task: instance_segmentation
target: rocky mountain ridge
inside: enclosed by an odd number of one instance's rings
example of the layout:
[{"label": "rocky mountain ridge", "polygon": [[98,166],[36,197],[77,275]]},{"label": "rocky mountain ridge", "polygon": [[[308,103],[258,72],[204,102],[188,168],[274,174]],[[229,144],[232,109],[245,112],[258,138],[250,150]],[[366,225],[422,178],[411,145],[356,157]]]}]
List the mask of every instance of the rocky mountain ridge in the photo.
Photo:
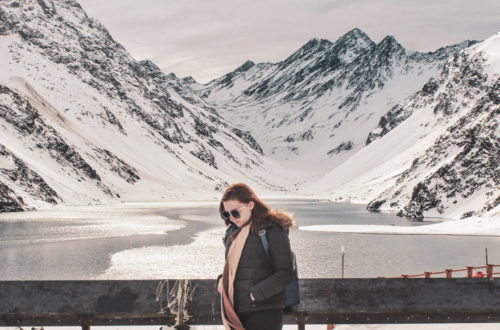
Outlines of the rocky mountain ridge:
[{"label": "rocky mountain ridge", "polygon": [[[369,204],[369,209],[376,210],[388,203],[391,208],[399,209],[399,214],[419,219],[423,218],[425,212],[433,211],[440,215],[447,213],[455,214],[461,218],[485,214],[500,205],[500,72],[488,71],[488,59],[492,52],[479,51],[473,48],[456,55],[451,61],[446,64],[440,76],[432,79],[416,94],[402,104],[395,107],[382,119],[376,133],[371,133],[370,136],[377,137],[387,134],[405,120],[410,120],[414,112],[432,110],[433,120],[428,124],[435,129],[443,125],[446,129],[431,146],[414,159],[411,166],[399,176],[395,185],[384,192]],[[485,42],[500,47],[500,39],[498,35]]]},{"label": "rocky mountain ridge", "polygon": [[[215,189],[235,180],[247,181],[265,189],[288,189],[282,180],[273,180],[281,175],[267,177],[268,168],[279,168],[262,156],[257,143],[246,133],[232,126],[215,112],[201,104],[186,101],[181,90],[166,90],[157,76],[142,63],[134,59],[109,33],[101,24],[87,15],[76,1],[64,0],[15,0],[0,3],[0,55],[3,64],[0,70],[0,124],[1,166],[0,177],[2,196],[9,210],[60,203],[92,203],[109,202],[121,199],[158,199],[183,196],[205,196]],[[39,190],[33,189],[36,182],[42,184]]]},{"label": "rocky mountain ridge", "polygon": [[322,191],[335,200],[357,200],[370,201],[368,208],[373,211],[384,210],[395,210],[400,215],[416,219],[427,217],[443,217],[458,219],[474,216],[487,217],[500,216],[500,148],[499,95],[500,59],[498,55],[500,48],[500,32],[493,36],[460,52],[444,65],[440,75],[432,78],[416,93],[395,106],[380,119],[379,126],[370,133],[367,146],[316,182],[304,187],[306,191]]},{"label": "rocky mountain ridge", "polygon": [[[333,43],[327,40],[315,39],[310,41],[285,60],[278,63],[255,63],[248,61],[234,71],[205,85],[188,84],[224,117],[241,128],[247,127],[266,154],[286,164],[293,164],[299,168],[315,169],[321,172],[332,168],[365,146],[369,132],[376,127],[380,117],[393,106],[421,88],[430,78],[438,73],[450,56],[474,43],[468,41],[426,53],[405,50],[391,35],[376,43],[359,29],[353,29]],[[316,160],[312,165],[310,159]]]},{"label": "rocky mountain ridge", "polygon": [[[406,50],[391,35],[376,43],[358,28],[333,41],[313,39],[280,63],[255,63],[248,61],[232,72],[203,86],[190,77],[182,78],[165,74],[151,61],[136,61],[98,22],[87,16],[77,2],[69,0],[19,0],[0,3],[0,57],[5,64],[0,72],[0,211],[13,211],[62,203],[106,203],[121,200],[155,200],[173,198],[216,198],[228,182],[244,181],[263,190],[323,194],[335,200],[370,200],[370,210],[398,210],[399,214],[419,219],[426,215],[459,218],[499,214],[499,103],[498,60],[494,54],[499,53],[498,36],[481,43],[466,42],[425,53]],[[312,175],[320,180],[311,183]]]}]

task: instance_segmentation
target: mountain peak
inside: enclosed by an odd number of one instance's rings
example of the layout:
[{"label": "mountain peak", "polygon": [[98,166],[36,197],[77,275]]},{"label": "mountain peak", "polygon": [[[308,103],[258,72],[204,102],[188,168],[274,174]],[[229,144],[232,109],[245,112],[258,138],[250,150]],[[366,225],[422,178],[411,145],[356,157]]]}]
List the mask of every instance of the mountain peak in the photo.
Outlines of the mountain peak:
[{"label": "mountain peak", "polygon": [[404,47],[396,40],[394,36],[390,35],[388,35],[382,39],[382,41],[377,44],[377,48],[399,48],[403,49]]},{"label": "mountain peak", "polygon": [[306,60],[311,58],[315,54],[319,52],[323,52],[329,48],[333,45],[329,40],[315,38],[310,40],[304,45],[289,57],[285,61],[281,62],[281,65],[286,66],[285,67],[298,60]]},{"label": "mountain peak", "polygon": [[372,42],[372,41],[363,31],[358,28],[354,28],[343,35],[340,39],[361,39],[368,42]]},{"label": "mountain peak", "polygon": [[405,48],[391,35],[389,35],[385,37],[376,45],[376,52],[382,56],[382,58],[389,58],[393,56],[402,56],[405,52]]},{"label": "mountain peak", "polygon": [[191,76],[187,76],[182,78],[182,81],[189,84],[194,84],[198,82]]},{"label": "mountain peak", "polygon": [[355,54],[361,52],[366,49],[374,47],[375,43],[362,31],[358,28],[354,28],[342,36],[335,42],[335,46],[339,51],[344,52],[350,50],[354,50]]},{"label": "mountain peak", "polygon": [[235,70],[235,72],[245,72],[252,68],[256,64],[252,61],[248,60],[247,61]]}]

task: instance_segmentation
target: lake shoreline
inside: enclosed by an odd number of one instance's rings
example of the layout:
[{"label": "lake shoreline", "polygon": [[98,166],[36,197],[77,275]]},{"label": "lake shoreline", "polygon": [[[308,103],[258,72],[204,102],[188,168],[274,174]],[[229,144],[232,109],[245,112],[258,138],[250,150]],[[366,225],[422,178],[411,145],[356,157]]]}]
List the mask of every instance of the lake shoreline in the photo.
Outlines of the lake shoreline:
[{"label": "lake shoreline", "polygon": [[[98,279],[102,278],[121,279],[183,277],[213,277],[220,273],[220,264],[224,257],[224,248],[221,241],[226,227],[218,212],[218,201],[178,201],[166,203],[137,203],[120,205],[70,208],[61,208],[0,218],[0,242],[4,240],[5,244],[0,244],[0,280]],[[483,264],[484,248],[497,252],[500,248],[500,240],[484,225],[489,222],[482,219],[483,236],[470,236],[474,232],[464,227],[461,231],[464,237],[443,230],[447,226],[467,225],[468,220],[437,223],[413,222],[395,215],[369,212],[361,205],[305,200],[268,200],[269,206],[274,209],[283,209],[295,214],[299,228],[291,230],[289,235],[292,247],[298,258],[300,276],[313,278],[335,276],[340,273],[340,246],[346,247],[346,277],[390,276],[401,273],[419,273],[426,269],[443,269]],[[31,243],[39,239],[61,240],[57,242],[42,244]],[[428,234],[428,230],[444,226],[441,233]],[[490,253],[490,260],[497,264],[500,256]],[[406,234],[387,233],[387,230],[405,230]],[[373,233],[373,227],[382,228],[385,232]],[[331,228],[343,228],[343,232],[332,232]]]}]

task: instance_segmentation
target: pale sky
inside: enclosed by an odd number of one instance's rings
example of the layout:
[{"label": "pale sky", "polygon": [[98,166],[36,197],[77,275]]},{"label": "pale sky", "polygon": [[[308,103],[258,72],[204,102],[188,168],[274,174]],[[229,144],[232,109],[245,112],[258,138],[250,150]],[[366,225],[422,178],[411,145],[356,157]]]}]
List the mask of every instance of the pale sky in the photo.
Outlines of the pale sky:
[{"label": "pale sky", "polygon": [[203,84],[232,71],[248,60],[259,62],[278,62],[285,59],[312,38],[323,38],[333,42],[345,33],[356,27],[364,31],[373,41],[378,42],[387,35],[393,35],[405,48],[420,51],[428,51],[465,40],[482,40],[500,31],[500,1],[494,0],[190,0],[77,0],[90,16],[99,20],[120,43],[138,60],[150,59],[166,73],[174,72],[179,77],[191,76]]}]

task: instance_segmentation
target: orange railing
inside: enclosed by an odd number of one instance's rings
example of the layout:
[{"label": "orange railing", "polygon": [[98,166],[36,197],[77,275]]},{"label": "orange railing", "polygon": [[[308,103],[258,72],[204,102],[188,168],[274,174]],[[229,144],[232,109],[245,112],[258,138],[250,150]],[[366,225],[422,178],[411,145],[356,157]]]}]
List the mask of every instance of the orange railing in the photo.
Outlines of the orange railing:
[{"label": "orange railing", "polygon": [[[452,273],[462,272],[466,272],[466,278],[479,278],[486,277],[493,280],[494,275],[500,275],[500,272],[494,272],[494,267],[500,267],[500,265],[493,264],[489,264],[485,266],[476,267],[468,266],[464,268],[458,269],[445,269],[444,271],[432,272],[425,272],[421,274],[407,275],[409,274],[402,274],[401,276],[393,277],[388,278],[418,278],[420,277],[431,278],[432,275],[440,275],[445,274],[447,278],[452,278]],[[483,268],[486,272],[478,271],[474,274],[474,270],[479,270]],[[386,278],[384,277],[377,277],[380,278]]]}]

